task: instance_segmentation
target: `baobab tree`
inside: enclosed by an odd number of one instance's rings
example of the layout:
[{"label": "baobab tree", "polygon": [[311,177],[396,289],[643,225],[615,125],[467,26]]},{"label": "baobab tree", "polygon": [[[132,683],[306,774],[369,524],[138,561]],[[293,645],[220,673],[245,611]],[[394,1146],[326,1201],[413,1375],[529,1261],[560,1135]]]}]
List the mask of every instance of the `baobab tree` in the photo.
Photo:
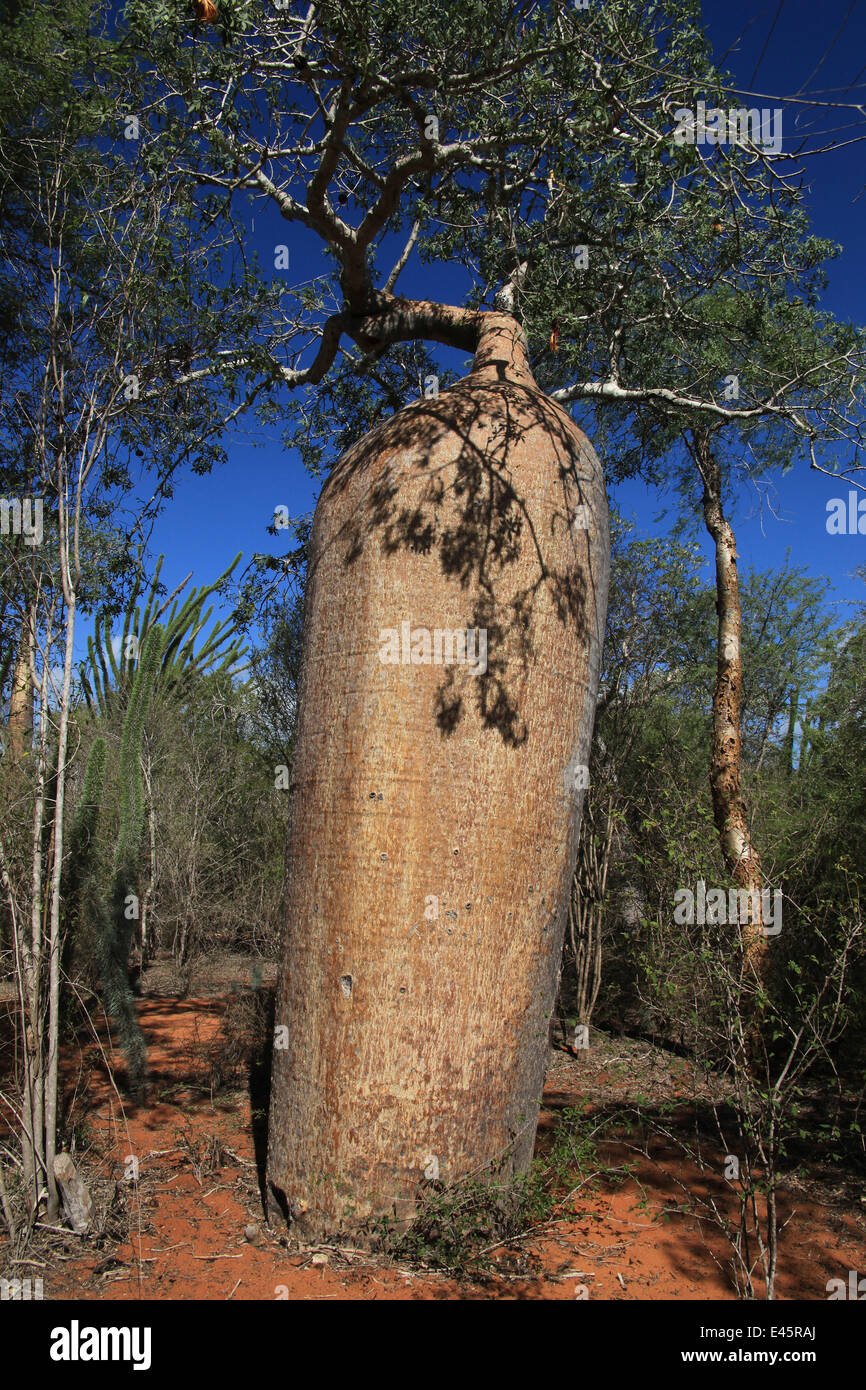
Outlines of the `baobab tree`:
[{"label": "baobab tree", "polygon": [[[256,366],[299,394],[295,428],[310,458],[331,463],[308,543],[304,651],[290,819],[285,954],[277,1001],[268,1173],[271,1200],[307,1239],[363,1229],[381,1215],[409,1219],[424,1181],[523,1170],[531,1154],[597,694],[608,563],[604,487],[597,455],[562,406],[578,401],[618,409],[624,436],[643,407],[648,430],[672,439],[681,416],[730,425],[766,418],[795,423],[801,374],[758,399],[724,396],[726,326],[713,317],[714,290],[791,263],[784,217],[793,198],[753,130],[713,161],[677,139],[678,111],[727,96],[688,0],[646,11],[638,2],[590,10],[482,0],[459,8],[392,3],[259,6],[221,0],[207,25],[193,25],[188,8],[132,2],[126,13],[158,95],[141,120],[155,143],[166,120],[183,132],[183,170],[191,185],[260,201],[298,228],[298,248],[320,240],[334,272],[284,289],[279,323],[234,350],[238,367]],[[448,386],[429,343],[474,354],[470,374]],[[717,334],[717,370],[689,351],[695,331]],[[418,297],[396,292],[422,263],[433,266]],[[179,380],[203,380],[214,365],[198,359]]]}]

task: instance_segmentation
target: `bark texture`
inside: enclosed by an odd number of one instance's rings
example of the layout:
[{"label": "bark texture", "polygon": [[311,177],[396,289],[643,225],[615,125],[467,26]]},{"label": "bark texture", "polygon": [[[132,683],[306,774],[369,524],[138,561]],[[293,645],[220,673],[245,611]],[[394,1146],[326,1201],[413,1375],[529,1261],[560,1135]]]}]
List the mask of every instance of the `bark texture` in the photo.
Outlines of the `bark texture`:
[{"label": "bark texture", "polygon": [[[299,725],[291,795],[286,934],[276,1009],[268,1164],[269,1203],[309,1240],[350,1232],[359,1241],[378,1216],[410,1221],[419,1187],[434,1176],[447,1183],[473,1173],[522,1171],[531,1159],[584,792],[579,768],[589,761],[607,597],[609,550],[606,497],[598,459],[582,432],[535,384],[514,319],[485,315],[471,375],[433,399],[419,401],[377,426],[341,459],[322,490],[311,539]],[[426,661],[420,630],[487,630],[487,665]],[[409,664],[382,662],[383,634],[406,624],[415,635]]]},{"label": "bark texture", "polygon": [[742,750],[741,717],[743,682],[742,652],[742,618],[737,563],[738,557],[734,532],[724,515],[721,491],[721,468],[712,451],[709,437],[704,433],[693,435],[691,446],[704,486],[702,503],[705,523],[715,547],[718,629],[717,676],[713,696],[712,742],[710,780],[714,817],[725,862],[736,882],[756,897],[751,921],[742,925],[746,960],[758,969],[767,950],[760,905],[763,877],[760,856],[752,841],[741,790],[741,760]]},{"label": "bark texture", "polygon": [[33,637],[32,610],[29,605],[25,607],[18,647],[14,662],[10,694],[7,730],[9,759],[15,763],[20,763],[31,750],[33,734],[33,699],[34,695],[32,673]]},{"label": "bark texture", "polygon": [[60,1153],[53,1158],[53,1170],[56,1181],[62,1193],[63,1207],[71,1228],[77,1233],[81,1234],[89,1230],[93,1219],[93,1202],[90,1194],[78,1172],[69,1153]]}]

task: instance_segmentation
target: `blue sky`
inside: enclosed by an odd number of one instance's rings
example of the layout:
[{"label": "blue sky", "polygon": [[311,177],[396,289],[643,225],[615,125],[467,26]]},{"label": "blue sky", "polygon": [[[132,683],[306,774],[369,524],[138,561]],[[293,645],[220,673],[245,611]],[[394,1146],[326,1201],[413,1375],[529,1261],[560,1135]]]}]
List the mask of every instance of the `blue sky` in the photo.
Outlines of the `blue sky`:
[{"label": "blue sky", "polygon": [[[313,508],[318,488],[296,457],[281,446],[278,429],[263,430],[251,418],[230,437],[228,464],[209,476],[179,478],[173,501],[153,529],[152,554],[166,553],[162,577],[170,589],[191,569],[195,585],[206,583],[220,573],[240,549],[246,562],[255,550],[284,553],[286,546],[265,530],[277,505],[286,505],[293,516]],[[705,0],[704,13],[716,56],[744,91],[764,96],[792,96],[804,89],[823,100],[866,101],[866,0],[781,0]],[[852,575],[856,566],[866,564],[866,535],[829,535],[825,525],[827,500],[850,490],[804,467],[783,478],[767,478],[763,499],[744,492],[733,515],[743,569],[769,569],[789,562],[832,580],[841,621],[851,600],[866,598],[866,587]],[[843,254],[831,266],[825,305],[841,317],[866,324],[866,191],[866,142],[805,162],[806,199],[815,232],[842,244]],[[273,259],[273,245],[283,241],[291,247],[292,280],[323,272],[326,264],[320,247],[273,214],[257,210],[255,236],[264,264]],[[667,528],[658,516],[669,499],[635,481],[611,491],[611,502],[634,521],[640,534],[654,535]],[[446,297],[447,272],[432,292],[429,267],[410,266],[399,284],[402,292]],[[850,114],[820,110],[811,117],[821,129],[837,131],[854,120]],[[785,145],[798,130],[797,109],[785,105]],[[443,351],[443,360],[460,370],[467,358]],[[706,579],[711,583],[710,546],[701,530],[700,537],[707,559]]]}]

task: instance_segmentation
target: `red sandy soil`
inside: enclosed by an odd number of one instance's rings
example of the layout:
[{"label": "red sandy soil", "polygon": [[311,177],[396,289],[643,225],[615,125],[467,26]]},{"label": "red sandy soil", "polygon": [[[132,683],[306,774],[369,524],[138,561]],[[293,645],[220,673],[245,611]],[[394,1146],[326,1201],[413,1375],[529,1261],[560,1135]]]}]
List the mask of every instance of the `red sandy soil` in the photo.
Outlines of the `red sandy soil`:
[{"label": "red sandy soil", "polygon": [[[136,1106],[117,1092],[96,1046],[86,1050],[67,1083],[77,1090],[75,1113],[86,1117],[75,1154],[94,1191],[101,1238],[56,1234],[40,1254],[44,1284],[46,1299],[296,1299],[482,1299],[727,1300],[736,1297],[728,1271],[730,1252],[718,1231],[677,1210],[685,1195],[677,1179],[730,1200],[729,1184],[700,1172],[677,1147],[657,1137],[649,1141],[650,1158],[637,1156],[625,1143],[602,1142],[601,1155],[612,1168],[635,1164],[630,1176],[580,1188],[571,1215],[542,1232],[496,1253],[498,1272],[458,1282],[444,1274],[419,1272],[349,1250],[292,1250],[263,1224],[250,1098],[246,1089],[208,1091],[209,1057],[218,1041],[226,998],[162,998],[143,999],[138,1006],[148,1045],[152,1080],[146,1104]],[[782,1221],[794,1215],[781,1237],[779,1297],[824,1300],[828,1279],[866,1270],[866,1208],[850,1189],[811,1186],[783,1192]],[[650,1059],[662,1094],[675,1098],[688,1078],[688,1066],[640,1043],[629,1047],[599,1034],[582,1059],[554,1051],[539,1128],[542,1147],[561,1107],[597,1108],[600,1095],[625,1094],[638,1062]],[[128,1154],[140,1161],[137,1183],[128,1177]],[[260,1114],[255,1125],[260,1141],[264,1122]]]}]

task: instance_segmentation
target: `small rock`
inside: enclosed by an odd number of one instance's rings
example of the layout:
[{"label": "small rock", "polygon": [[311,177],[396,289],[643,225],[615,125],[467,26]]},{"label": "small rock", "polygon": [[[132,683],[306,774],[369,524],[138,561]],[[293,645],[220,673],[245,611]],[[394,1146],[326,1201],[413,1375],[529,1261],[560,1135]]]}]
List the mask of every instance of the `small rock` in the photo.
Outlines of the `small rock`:
[{"label": "small rock", "polygon": [[258,1241],[260,1234],[260,1228],[254,1224],[248,1224],[244,1229],[244,1237],[249,1243],[254,1244]]},{"label": "small rock", "polygon": [[317,1252],[312,1255],[311,1260],[312,1265],[317,1266],[323,1266],[329,1264],[329,1257],[327,1253],[321,1252]]}]

